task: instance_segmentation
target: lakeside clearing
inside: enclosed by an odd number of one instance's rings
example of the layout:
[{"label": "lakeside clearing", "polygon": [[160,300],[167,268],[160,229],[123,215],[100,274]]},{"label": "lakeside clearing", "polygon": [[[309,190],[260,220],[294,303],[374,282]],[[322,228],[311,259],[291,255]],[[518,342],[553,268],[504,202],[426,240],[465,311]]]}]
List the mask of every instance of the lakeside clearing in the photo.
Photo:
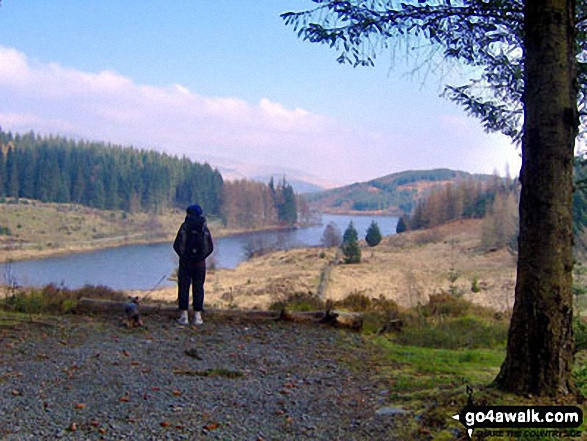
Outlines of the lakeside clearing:
[{"label": "lakeside clearing", "polygon": [[[401,306],[407,307],[426,302],[430,295],[450,291],[476,303],[499,310],[508,309],[513,304],[515,281],[515,257],[504,250],[488,253],[480,251],[482,220],[463,220],[429,230],[410,232],[386,237],[377,247],[370,248],[362,243],[363,259],[358,265],[339,265],[336,249],[305,248],[273,252],[242,263],[235,269],[209,269],[206,286],[206,305],[217,307],[265,309],[275,302],[296,294],[314,294],[323,300],[339,300],[351,294],[362,294],[368,297],[393,299]],[[0,235],[0,248],[5,260],[19,260],[40,258],[132,244],[163,242],[172,242],[185,215],[182,209],[170,210],[163,215],[100,210],[73,204],[57,204],[23,200],[18,204],[0,204],[0,225],[11,234]],[[175,302],[178,295],[174,286],[148,292],[148,296],[154,299]],[[215,238],[244,232],[223,228],[219,222],[209,222]],[[129,292],[145,296],[146,292]]]},{"label": "lakeside clearing", "polygon": [[[405,307],[426,303],[430,295],[446,292],[451,292],[475,303],[498,310],[507,310],[513,305],[515,281],[515,257],[505,249],[487,253],[480,251],[482,220],[463,220],[429,230],[409,232],[386,237],[378,246],[371,248],[362,243],[362,263],[350,265],[340,264],[337,249],[305,248],[274,252],[245,261],[233,269],[212,269],[208,271],[206,286],[206,305],[223,308],[251,308],[266,309],[274,302],[283,300],[293,295],[313,293],[323,300],[340,300],[351,294],[361,294],[369,298],[388,298]],[[177,301],[177,290],[174,286],[148,292],[148,296],[156,300]],[[144,296],[147,292],[132,292]]]}]

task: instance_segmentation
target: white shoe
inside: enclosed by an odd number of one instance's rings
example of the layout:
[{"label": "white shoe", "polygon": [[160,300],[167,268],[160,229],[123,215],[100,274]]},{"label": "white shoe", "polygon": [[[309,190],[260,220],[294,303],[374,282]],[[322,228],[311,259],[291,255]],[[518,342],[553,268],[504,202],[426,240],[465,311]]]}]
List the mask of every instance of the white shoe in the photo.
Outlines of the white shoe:
[{"label": "white shoe", "polygon": [[194,317],[193,324],[196,325],[201,325],[204,323],[201,317],[201,313],[200,312],[196,312]]},{"label": "white shoe", "polygon": [[188,317],[188,312],[182,309],[180,317],[177,321],[180,325],[187,325],[189,324]]}]

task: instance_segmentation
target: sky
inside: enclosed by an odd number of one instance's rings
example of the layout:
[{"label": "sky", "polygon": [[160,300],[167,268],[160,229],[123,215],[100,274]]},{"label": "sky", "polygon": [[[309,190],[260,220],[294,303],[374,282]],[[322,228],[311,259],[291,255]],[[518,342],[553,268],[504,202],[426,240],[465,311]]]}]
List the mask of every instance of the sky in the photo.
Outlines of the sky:
[{"label": "sky", "polygon": [[43,135],[55,135],[152,149],[217,165],[236,164],[272,166],[303,171],[329,183],[342,184],[364,181],[400,171],[445,168],[480,173],[518,174],[520,165],[519,150],[503,135],[485,133],[479,121],[466,115],[462,108],[440,96],[446,78],[433,73],[408,74],[414,66],[390,53],[379,53],[375,68],[355,68],[335,62],[339,53],[327,47],[302,41],[280,18],[280,13],[306,9],[314,4],[309,0],[175,0],[163,3],[140,0],[2,0],[0,16],[0,127],[19,134],[32,130]]}]

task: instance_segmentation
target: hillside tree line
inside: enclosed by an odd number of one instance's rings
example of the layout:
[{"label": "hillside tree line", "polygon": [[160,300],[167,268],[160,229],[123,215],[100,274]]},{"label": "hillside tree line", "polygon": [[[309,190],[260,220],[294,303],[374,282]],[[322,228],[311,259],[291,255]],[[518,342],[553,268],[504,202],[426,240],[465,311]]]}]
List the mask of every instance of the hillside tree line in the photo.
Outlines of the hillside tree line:
[{"label": "hillside tree line", "polygon": [[[507,247],[513,250],[517,250],[519,190],[519,183],[517,179],[503,178],[494,175],[491,179],[485,181],[466,179],[434,187],[427,195],[418,201],[411,216],[405,215],[400,218],[403,226],[402,231],[396,230],[398,233],[409,229],[415,230],[429,228],[459,219],[472,218],[484,219],[482,241],[482,249],[493,249]],[[574,170],[575,190],[573,194],[573,230],[575,251],[583,253],[587,250],[587,236],[585,230],[587,226],[587,160],[582,156],[577,156],[575,160]]]},{"label": "hillside tree line", "polygon": [[268,184],[261,183],[245,179],[224,182],[223,191],[223,207],[222,214],[227,226],[233,227],[256,228],[280,224],[281,225],[292,226],[298,222],[308,222],[309,210],[307,203],[304,198],[299,195],[295,194],[293,187],[283,178],[276,186],[272,177]]},{"label": "hillside tree line", "polygon": [[173,207],[182,208],[197,201],[209,215],[221,218],[228,226],[245,228],[280,224],[291,225],[308,217],[308,207],[284,178],[276,186],[272,181],[266,184],[245,180],[225,182],[219,172],[206,163],[200,164],[185,157],[181,158],[154,151],[88,141],[76,141],[58,137],[39,136],[31,132],[21,135],[0,130],[0,198],[27,199],[39,200],[43,202],[74,203],[109,210],[140,211],[161,213]]},{"label": "hillside tree line", "polygon": [[45,202],[76,203],[103,209],[121,209],[127,211],[146,211],[161,212],[173,206],[185,206],[197,200],[209,214],[220,214],[223,177],[207,164],[200,164],[185,158],[180,158],[162,153],[93,142],[75,141],[59,137],[40,137],[31,132],[23,135],[13,135],[0,130],[0,144],[2,153],[0,159],[0,196],[4,197],[33,199]]},{"label": "hillside tree line", "polygon": [[472,179],[459,180],[443,185],[436,186],[431,189],[429,194],[418,201],[408,222],[409,229],[415,230],[429,228],[446,223],[453,220],[460,219],[483,218],[491,212],[494,202],[498,199],[508,198],[510,195],[515,197],[519,191],[518,181],[509,177],[503,178],[495,175],[491,178],[483,181]]}]

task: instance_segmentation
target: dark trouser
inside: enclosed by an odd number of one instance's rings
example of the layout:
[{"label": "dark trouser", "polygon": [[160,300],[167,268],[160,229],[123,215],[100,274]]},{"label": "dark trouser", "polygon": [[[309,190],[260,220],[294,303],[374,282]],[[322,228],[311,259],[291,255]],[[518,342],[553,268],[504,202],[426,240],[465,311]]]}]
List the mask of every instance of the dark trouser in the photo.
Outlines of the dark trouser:
[{"label": "dark trouser", "polygon": [[203,311],[204,293],[204,285],[206,273],[206,267],[195,267],[180,264],[178,274],[178,301],[180,310],[188,310],[189,302],[189,293],[190,285],[192,285],[193,305],[195,311]]}]

